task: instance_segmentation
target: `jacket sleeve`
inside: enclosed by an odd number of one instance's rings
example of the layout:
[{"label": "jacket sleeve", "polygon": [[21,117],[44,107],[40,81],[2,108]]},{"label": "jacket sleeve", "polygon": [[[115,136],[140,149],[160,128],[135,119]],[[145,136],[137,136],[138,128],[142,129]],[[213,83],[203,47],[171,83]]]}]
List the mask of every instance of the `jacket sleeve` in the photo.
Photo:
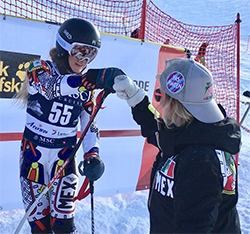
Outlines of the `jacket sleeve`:
[{"label": "jacket sleeve", "polygon": [[40,60],[36,61],[33,61],[30,65],[27,71],[27,75],[29,80],[28,85],[28,94],[33,95],[39,93],[45,97],[46,99],[50,100],[56,97],[61,96],[72,94],[80,92],[79,87],[81,84],[81,75],[61,75],[54,70],[52,68],[51,62]]},{"label": "jacket sleeve", "polygon": [[138,125],[140,125],[141,129],[142,136],[147,138],[148,143],[155,145],[157,147],[158,147],[156,139],[156,133],[158,130],[157,126],[157,122],[153,113],[149,110],[148,106],[150,103],[147,96],[145,96],[145,98],[138,104],[133,108],[132,107],[132,112],[133,118]]},{"label": "jacket sleeve", "polygon": [[197,147],[196,149],[189,147],[185,152],[180,154],[179,164],[176,170],[174,190],[174,210],[175,215],[174,220],[176,233],[211,233],[217,221],[219,208],[222,201],[222,179],[219,168],[220,168],[218,160],[213,150],[202,147]]}]

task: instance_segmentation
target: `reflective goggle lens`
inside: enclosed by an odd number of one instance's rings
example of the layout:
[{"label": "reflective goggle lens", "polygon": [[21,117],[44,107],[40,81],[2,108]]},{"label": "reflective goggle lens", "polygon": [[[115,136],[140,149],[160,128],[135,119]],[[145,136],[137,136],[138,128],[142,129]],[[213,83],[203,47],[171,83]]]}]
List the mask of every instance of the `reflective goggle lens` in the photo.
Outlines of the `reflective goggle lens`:
[{"label": "reflective goggle lens", "polygon": [[96,48],[85,45],[74,45],[72,49],[70,54],[76,59],[80,61],[86,60],[91,61],[93,60],[97,53],[98,49]]}]

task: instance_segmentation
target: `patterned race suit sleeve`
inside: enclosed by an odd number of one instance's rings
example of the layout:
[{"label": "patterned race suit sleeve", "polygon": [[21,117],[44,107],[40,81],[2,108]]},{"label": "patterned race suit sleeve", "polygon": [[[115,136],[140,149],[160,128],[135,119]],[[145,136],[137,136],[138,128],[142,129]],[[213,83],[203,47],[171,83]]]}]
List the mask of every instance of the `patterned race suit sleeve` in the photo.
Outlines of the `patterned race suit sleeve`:
[{"label": "patterned race suit sleeve", "polygon": [[81,75],[70,75],[72,74],[65,75],[61,75],[55,66],[51,62],[47,61],[40,60],[32,62],[29,68],[27,73],[29,80],[28,92],[32,95],[39,93],[47,99],[50,100],[56,97],[61,96],[72,94],[79,92],[77,88],[81,85],[72,81],[80,79]]}]

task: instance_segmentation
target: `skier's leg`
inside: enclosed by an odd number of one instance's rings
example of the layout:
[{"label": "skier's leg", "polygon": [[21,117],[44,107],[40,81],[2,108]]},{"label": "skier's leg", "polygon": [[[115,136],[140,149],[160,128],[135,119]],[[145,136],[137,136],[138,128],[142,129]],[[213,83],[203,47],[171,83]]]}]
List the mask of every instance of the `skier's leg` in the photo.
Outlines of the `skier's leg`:
[{"label": "skier's leg", "polygon": [[[79,179],[77,174],[76,161],[75,157],[67,166],[62,172],[60,177],[54,182],[52,186],[50,196],[51,194],[51,217],[52,229],[54,233],[76,233],[76,228],[74,222],[75,202],[73,202],[73,198],[77,195],[78,183]],[[51,171],[51,179],[55,175],[60,168],[73,150],[69,147],[59,151],[57,154],[57,158],[52,166]]]},{"label": "skier's leg", "polygon": [[[44,167],[39,161],[42,155],[41,151],[37,149],[37,147],[30,142],[23,140],[21,149],[20,172],[20,178],[23,201],[25,209],[28,209],[33,203],[42,191],[46,185],[44,181]],[[45,194],[39,202],[36,208],[32,212],[28,218],[28,221],[31,227],[31,233],[51,233],[50,216],[50,206],[48,194]]]}]

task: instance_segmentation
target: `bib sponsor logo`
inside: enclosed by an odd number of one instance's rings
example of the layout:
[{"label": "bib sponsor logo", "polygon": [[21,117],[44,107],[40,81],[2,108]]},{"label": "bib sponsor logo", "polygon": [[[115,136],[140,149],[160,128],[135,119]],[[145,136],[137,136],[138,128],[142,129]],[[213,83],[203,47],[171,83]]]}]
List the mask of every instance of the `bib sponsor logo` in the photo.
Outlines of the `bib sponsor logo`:
[{"label": "bib sponsor logo", "polygon": [[41,135],[39,138],[39,142],[45,144],[50,145],[54,145],[55,141],[55,139],[43,137]]},{"label": "bib sponsor logo", "polygon": [[35,132],[43,134],[48,134],[48,131],[41,126],[42,125],[38,126],[37,126],[35,122],[28,122],[26,125],[29,129]]}]

